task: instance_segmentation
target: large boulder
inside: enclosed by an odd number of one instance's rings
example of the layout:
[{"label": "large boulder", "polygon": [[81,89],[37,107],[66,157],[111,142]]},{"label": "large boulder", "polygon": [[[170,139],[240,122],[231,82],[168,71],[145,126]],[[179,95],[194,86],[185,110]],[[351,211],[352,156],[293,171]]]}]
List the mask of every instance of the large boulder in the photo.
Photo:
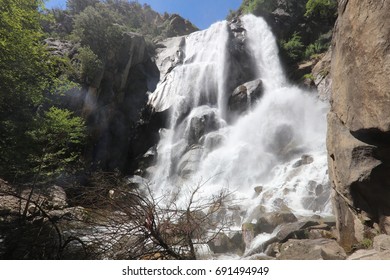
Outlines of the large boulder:
[{"label": "large boulder", "polygon": [[388,235],[382,235],[384,234],[374,237],[373,244],[373,248],[368,249],[364,249],[358,250],[348,257],[348,260],[390,260],[390,236]]},{"label": "large boulder", "polygon": [[283,244],[280,249],[280,254],[276,259],[283,260],[343,260],[347,258],[346,254],[342,247],[334,240],[322,238],[320,239],[316,239],[296,240],[292,239]]},{"label": "large boulder", "polygon": [[259,99],[263,94],[263,85],[261,79],[256,79],[256,80],[245,83],[239,86],[234,90],[230,96],[228,101],[228,105],[229,109],[233,112],[239,113],[239,114],[244,112],[251,108],[255,101]]},{"label": "large boulder", "polygon": [[178,172],[181,177],[186,177],[193,173],[197,170],[200,163],[203,152],[203,151],[202,147],[198,146],[194,146],[189,150],[181,157],[179,162],[178,165]]},{"label": "large boulder", "polygon": [[211,250],[215,253],[221,254],[224,253],[234,253],[240,255],[242,255],[245,250],[245,244],[243,238],[243,236],[241,232],[233,232],[231,236],[229,236],[224,233],[220,233],[211,241],[207,244],[209,245]]},{"label": "large boulder", "polygon": [[[279,247],[279,245],[284,243],[291,239],[308,239],[316,238],[315,234],[320,237],[329,237],[334,238],[330,231],[335,223],[330,219],[326,219],[319,217],[314,217],[307,219],[302,219],[298,221],[281,224],[277,232],[270,236],[270,238],[262,243],[252,248],[246,252],[245,256],[253,255],[259,253],[265,252],[270,255],[274,255],[269,251],[273,251],[275,247]],[[255,233],[256,225],[254,224],[248,224],[244,227],[246,228],[248,233]],[[286,223],[289,219],[294,220],[295,219],[291,216],[284,217]]]},{"label": "large boulder", "polygon": [[64,209],[64,208],[68,206],[66,193],[62,187],[55,185],[53,185],[47,189],[47,196],[48,198],[46,202],[46,206],[51,209],[58,210]]},{"label": "large boulder", "polygon": [[[327,142],[330,178],[334,192],[333,196],[335,213],[340,237],[339,241],[343,247],[349,250],[357,243],[363,241],[366,225],[379,224],[381,231],[390,234],[388,223],[390,212],[390,181],[388,175],[390,171],[390,109],[390,100],[389,96],[390,80],[387,76],[390,72],[390,50],[389,46],[390,28],[390,22],[388,18],[390,7],[390,1],[348,1],[344,0],[339,2],[338,12],[339,16],[334,34],[331,70],[332,86],[331,111],[328,117],[328,131]],[[369,219],[361,219],[360,213],[364,213]]]}]

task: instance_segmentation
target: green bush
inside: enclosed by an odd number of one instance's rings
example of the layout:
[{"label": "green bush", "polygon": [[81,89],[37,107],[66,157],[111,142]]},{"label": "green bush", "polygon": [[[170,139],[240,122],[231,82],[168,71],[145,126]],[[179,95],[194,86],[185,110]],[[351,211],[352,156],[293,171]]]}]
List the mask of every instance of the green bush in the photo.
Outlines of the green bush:
[{"label": "green bush", "polygon": [[67,8],[72,14],[76,14],[80,13],[85,10],[88,6],[95,6],[98,2],[99,4],[99,0],[67,0]]},{"label": "green bush", "polygon": [[304,58],[307,59],[313,58],[313,56],[320,54],[326,51],[329,47],[329,45],[327,44],[322,44],[321,42],[317,41],[313,43],[308,45],[305,50],[304,54]]},{"label": "green bush", "polygon": [[271,12],[275,9],[277,5],[276,1],[272,0],[246,0],[241,4],[241,9],[244,14],[251,13],[255,14],[257,15],[262,13],[263,12]]},{"label": "green bush", "polygon": [[127,30],[125,26],[122,25],[123,19],[121,15],[104,4],[97,4],[96,7],[90,6],[84,9],[84,11],[77,15],[74,20],[74,38],[78,38],[83,46],[88,46],[103,62],[109,54],[115,51],[115,50],[120,44],[123,32]]},{"label": "green bush", "polygon": [[96,54],[92,51],[90,47],[86,46],[88,47],[84,47],[80,48],[77,57],[80,62],[80,78],[88,84],[89,84],[93,83],[94,79],[102,72],[103,68],[103,63]]},{"label": "green bush", "polygon": [[79,163],[85,142],[86,134],[85,124],[82,118],[75,116],[69,110],[52,107],[41,116],[37,116],[35,120],[35,124],[31,130],[26,133],[33,139],[33,144],[37,147],[34,153],[30,154],[28,161],[34,166],[33,171],[39,175],[43,175],[46,177],[57,175],[64,171],[68,172]]},{"label": "green bush", "polygon": [[287,56],[290,60],[295,62],[301,59],[303,55],[304,47],[304,46],[301,40],[301,37],[296,31],[288,41],[282,40],[280,44],[282,49]]},{"label": "green bush", "polygon": [[326,18],[334,16],[336,12],[337,6],[337,1],[335,0],[309,0],[306,4],[306,9],[305,16],[308,17],[319,17]]}]

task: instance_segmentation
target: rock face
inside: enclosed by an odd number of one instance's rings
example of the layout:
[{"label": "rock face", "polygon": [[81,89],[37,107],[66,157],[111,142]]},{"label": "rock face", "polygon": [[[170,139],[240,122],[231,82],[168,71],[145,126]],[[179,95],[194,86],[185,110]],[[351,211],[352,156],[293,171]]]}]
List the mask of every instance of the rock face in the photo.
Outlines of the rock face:
[{"label": "rock face", "polygon": [[338,244],[335,240],[325,239],[301,240],[297,240],[291,239],[282,245],[280,250],[280,254],[276,259],[285,260],[344,260],[347,256],[344,250]]},{"label": "rock face", "polygon": [[180,36],[184,35],[189,34],[198,30],[193,24],[179,15],[177,14],[171,14],[166,20],[169,22],[168,27],[168,35],[171,36]]},{"label": "rock face", "polygon": [[333,50],[329,49],[320,60],[314,67],[312,71],[313,78],[314,78],[313,82],[317,89],[318,95],[320,100],[327,101],[329,101],[331,97],[331,88],[332,82],[330,73],[331,59],[332,51]]},{"label": "rock face", "polygon": [[362,249],[355,252],[347,258],[349,259],[347,260],[389,260],[390,258],[390,236],[386,235],[379,235],[374,238],[373,243],[373,249]]},{"label": "rock face", "polygon": [[147,91],[152,85],[147,84],[148,76],[158,76],[157,68],[153,64],[147,50],[146,42],[142,36],[135,33],[128,32],[123,34],[121,44],[115,53],[111,53],[105,64],[100,79],[95,79],[90,85],[84,101],[84,111],[88,121],[89,126],[93,132],[93,139],[94,145],[90,156],[93,162],[98,164],[102,169],[111,170],[117,168],[124,169],[128,164],[128,160],[135,157],[133,148],[133,138],[136,134],[135,125],[139,120],[141,111],[145,107],[147,100]]},{"label": "rock face", "polygon": [[333,49],[331,69],[332,85],[331,111],[328,117],[328,131],[327,142],[330,177],[334,191],[334,207],[339,235],[339,243],[348,250],[364,238],[365,227],[377,224],[383,233],[390,234],[388,223],[390,212],[390,180],[388,175],[390,171],[390,109],[390,81],[389,77],[390,69],[390,22],[388,18],[390,7],[390,1],[350,1],[344,0],[339,2],[338,19],[333,40]]}]

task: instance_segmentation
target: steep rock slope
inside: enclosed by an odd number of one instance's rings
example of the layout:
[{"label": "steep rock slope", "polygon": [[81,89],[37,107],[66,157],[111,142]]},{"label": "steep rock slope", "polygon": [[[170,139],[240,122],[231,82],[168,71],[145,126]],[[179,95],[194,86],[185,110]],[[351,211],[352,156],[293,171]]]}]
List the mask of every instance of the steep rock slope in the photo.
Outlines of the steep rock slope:
[{"label": "steep rock slope", "polygon": [[339,241],[344,248],[349,249],[369,235],[370,228],[374,227],[385,233],[390,234],[390,179],[388,175],[390,171],[390,81],[389,77],[390,69],[390,23],[388,19],[390,12],[390,1],[355,1],[341,0],[338,9],[339,16],[333,40],[332,69],[332,86],[331,111],[328,116],[328,133],[327,140],[329,159],[329,170],[334,192],[334,206],[339,234]]}]

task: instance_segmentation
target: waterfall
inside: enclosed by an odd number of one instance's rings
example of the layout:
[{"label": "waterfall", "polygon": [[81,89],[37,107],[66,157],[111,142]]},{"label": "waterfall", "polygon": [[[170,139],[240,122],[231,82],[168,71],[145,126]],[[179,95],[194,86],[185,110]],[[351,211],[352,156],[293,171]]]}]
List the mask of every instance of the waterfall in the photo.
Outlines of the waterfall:
[{"label": "waterfall", "polygon": [[[310,216],[314,213],[325,214],[331,213],[327,169],[327,160],[325,143],[327,105],[319,101],[314,95],[288,83],[279,60],[277,44],[271,31],[263,19],[248,15],[242,18],[242,24],[246,31],[246,47],[254,60],[256,78],[260,78],[264,86],[263,96],[244,114],[234,121],[228,119],[227,101],[229,93],[226,88],[230,58],[228,54],[229,27],[227,22],[219,22],[208,29],[191,34],[187,37],[182,55],[182,63],[174,68],[165,80],[161,81],[153,95],[170,95],[171,104],[169,128],[161,132],[161,139],[157,149],[158,155],[156,170],[151,179],[155,192],[160,195],[175,195],[178,206],[186,200],[185,189],[201,184],[203,190],[198,194],[199,198],[210,197],[223,189],[228,189],[234,193],[234,198],[241,209],[245,209],[238,224],[256,219],[254,212],[260,205],[269,212],[276,211],[281,204],[300,216]],[[177,195],[179,191],[185,193]]]}]

